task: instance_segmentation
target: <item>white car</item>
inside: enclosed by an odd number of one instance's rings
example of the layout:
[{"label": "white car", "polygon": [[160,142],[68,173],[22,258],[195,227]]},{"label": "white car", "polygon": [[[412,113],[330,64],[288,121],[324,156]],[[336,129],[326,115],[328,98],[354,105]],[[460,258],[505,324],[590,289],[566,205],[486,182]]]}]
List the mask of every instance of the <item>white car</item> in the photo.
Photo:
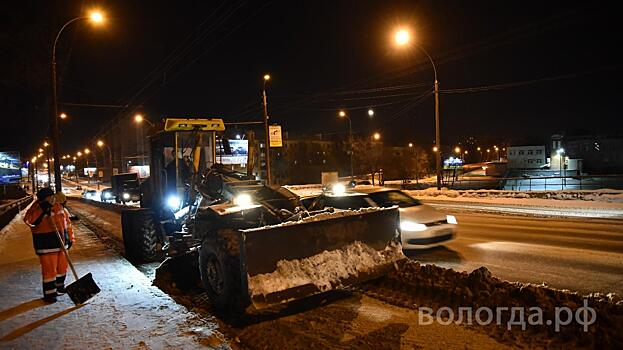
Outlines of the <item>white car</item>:
[{"label": "white car", "polygon": [[342,193],[324,193],[317,197],[303,199],[303,203],[307,203],[309,210],[317,210],[332,207],[338,209],[357,209],[365,207],[385,207],[398,206],[400,214],[400,232],[403,249],[420,249],[433,247],[453,239],[456,235],[457,222],[455,216],[444,214],[399,190],[370,186],[356,188],[351,191]]}]

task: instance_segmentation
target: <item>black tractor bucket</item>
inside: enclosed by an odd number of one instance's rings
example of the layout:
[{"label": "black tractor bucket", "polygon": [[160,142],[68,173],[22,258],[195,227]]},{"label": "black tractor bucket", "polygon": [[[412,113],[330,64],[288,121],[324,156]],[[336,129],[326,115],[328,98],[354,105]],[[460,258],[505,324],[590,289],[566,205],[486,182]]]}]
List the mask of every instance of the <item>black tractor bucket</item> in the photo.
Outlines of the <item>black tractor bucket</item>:
[{"label": "black tractor bucket", "polygon": [[334,289],[346,287],[379,277],[387,273],[396,266],[396,262],[405,258],[398,242],[399,213],[397,208],[381,209],[372,209],[321,214],[302,221],[240,231],[242,235],[240,251],[242,280],[246,285],[251,301],[256,310]]}]

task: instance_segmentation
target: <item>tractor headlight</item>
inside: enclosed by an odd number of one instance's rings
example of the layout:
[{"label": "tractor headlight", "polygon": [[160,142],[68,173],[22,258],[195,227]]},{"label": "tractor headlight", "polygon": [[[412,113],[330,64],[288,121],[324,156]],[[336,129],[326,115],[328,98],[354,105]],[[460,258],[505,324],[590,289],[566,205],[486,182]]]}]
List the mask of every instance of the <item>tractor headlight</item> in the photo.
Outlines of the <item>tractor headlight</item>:
[{"label": "tractor headlight", "polygon": [[123,199],[125,200],[129,200],[130,198],[130,194],[126,192],[125,191],[122,195]]},{"label": "tractor headlight", "polygon": [[419,231],[423,231],[427,229],[426,225],[409,221],[401,221],[400,227],[402,231],[409,232]]},{"label": "tractor headlight", "polygon": [[447,215],[447,222],[450,224],[455,224],[455,225],[457,224],[457,220],[456,220],[455,216],[451,215]]},{"label": "tractor headlight", "polygon": [[246,193],[242,193],[244,194],[240,194],[233,199],[233,201],[234,205],[241,206],[250,206],[252,203],[252,199],[250,195]]},{"label": "tractor headlight", "polygon": [[167,200],[167,204],[171,209],[175,210],[179,209],[181,202],[179,197],[174,195],[170,195]]}]

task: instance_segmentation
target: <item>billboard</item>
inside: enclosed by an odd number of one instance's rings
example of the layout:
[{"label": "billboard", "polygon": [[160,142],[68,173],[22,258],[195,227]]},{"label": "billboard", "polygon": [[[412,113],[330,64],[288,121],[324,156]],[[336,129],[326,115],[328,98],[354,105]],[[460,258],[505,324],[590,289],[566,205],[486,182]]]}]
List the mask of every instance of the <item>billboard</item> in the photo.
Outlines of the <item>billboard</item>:
[{"label": "billboard", "polygon": [[87,167],[83,168],[84,175],[87,176],[92,177],[95,173],[97,169],[94,167]]},{"label": "billboard", "polygon": [[247,164],[248,158],[248,140],[231,139],[227,140],[228,147],[222,147],[221,140],[217,140],[216,159],[217,162],[222,164],[231,165]]},{"label": "billboard", "polygon": [[0,183],[19,183],[21,179],[21,167],[22,169],[21,163],[20,156],[19,152],[15,151],[4,151],[0,153]]},{"label": "billboard", "polygon": [[130,166],[129,168],[129,172],[133,173],[137,173],[139,178],[142,179],[146,178],[150,176],[150,167],[147,165],[138,165],[134,166]]}]

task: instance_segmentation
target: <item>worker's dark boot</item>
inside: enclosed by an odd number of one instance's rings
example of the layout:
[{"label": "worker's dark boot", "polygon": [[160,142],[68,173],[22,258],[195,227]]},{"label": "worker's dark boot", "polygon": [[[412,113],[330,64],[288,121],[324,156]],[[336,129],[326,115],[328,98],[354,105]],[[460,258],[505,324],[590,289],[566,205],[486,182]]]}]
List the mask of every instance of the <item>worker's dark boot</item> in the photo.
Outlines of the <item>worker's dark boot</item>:
[{"label": "worker's dark boot", "polygon": [[64,284],[65,279],[65,275],[61,275],[63,276],[57,276],[56,279],[56,290],[58,294],[65,294],[66,292]]},{"label": "worker's dark boot", "polygon": [[53,303],[57,302],[57,294],[55,293],[53,294],[48,294],[43,297],[44,302],[49,303]]}]

